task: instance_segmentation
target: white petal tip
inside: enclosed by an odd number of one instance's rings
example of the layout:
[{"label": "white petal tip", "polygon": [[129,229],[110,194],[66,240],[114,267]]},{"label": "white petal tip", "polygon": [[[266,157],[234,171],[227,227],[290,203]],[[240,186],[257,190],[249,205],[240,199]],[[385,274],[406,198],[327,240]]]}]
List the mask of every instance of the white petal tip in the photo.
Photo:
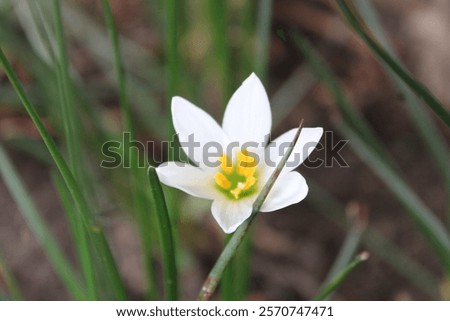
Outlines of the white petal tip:
[{"label": "white petal tip", "polygon": [[253,71],[250,75],[244,82],[255,82],[261,84],[262,87],[262,83],[259,77],[258,77]]},{"label": "white petal tip", "polygon": [[173,98],[172,96],[171,104],[172,114],[174,114],[178,111],[176,110],[182,107],[182,106],[186,101],[185,99],[179,96],[174,96]]}]

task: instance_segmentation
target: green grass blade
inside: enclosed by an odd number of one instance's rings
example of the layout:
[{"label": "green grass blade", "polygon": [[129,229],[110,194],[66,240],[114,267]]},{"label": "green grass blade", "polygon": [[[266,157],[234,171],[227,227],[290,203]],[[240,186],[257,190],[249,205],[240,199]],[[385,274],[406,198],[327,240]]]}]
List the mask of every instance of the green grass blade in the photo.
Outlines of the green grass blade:
[{"label": "green grass blade", "polygon": [[[58,53],[55,62],[57,73],[57,79],[61,103],[61,108],[64,132],[68,155],[68,161],[70,169],[78,179],[78,182],[84,191],[88,191],[85,170],[83,170],[83,163],[79,127],[78,128],[79,119],[74,108],[74,103],[72,86],[70,76],[68,55],[66,47],[64,31],[59,0],[53,0],[53,10],[57,49]],[[88,299],[93,300],[97,299],[98,297],[94,263],[91,256],[90,245],[88,238],[88,234],[81,219],[74,220],[68,222],[75,224],[74,230],[76,231],[76,245],[84,277],[86,284]]]},{"label": "green grass blade", "polygon": [[63,282],[66,288],[74,299],[80,300],[85,298],[85,294],[81,287],[76,275],[67,259],[64,255],[62,250],[58,247],[58,243],[46,225],[33,201],[29,196],[18,175],[16,170],[13,166],[1,144],[0,146],[0,172],[7,187],[20,210],[29,227],[42,246],[44,251],[58,275]]},{"label": "green grass blade", "polygon": [[132,133],[134,139],[134,129],[130,105],[127,92],[127,88],[124,67],[122,60],[119,38],[112,11],[108,0],[102,0],[102,4],[103,12],[107,27],[112,46],[112,50],[114,57],[114,66],[116,73],[118,83],[120,106],[123,119],[124,123],[124,128]]},{"label": "green grass blade", "polygon": [[302,53],[307,60],[313,70],[317,75],[319,79],[321,79],[332,95],[341,114],[343,119],[367,142],[376,150],[378,154],[382,156],[384,160],[392,166],[394,166],[392,161],[384,147],[380,142],[367,122],[357,111],[347,98],[337,80],[333,75],[326,63],[306,39],[296,32],[290,32],[289,36],[297,47]]},{"label": "green grass blade", "polygon": [[415,194],[406,183],[404,183],[394,170],[388,166],[373,150],[369,145],[365,142],[349,127],[343,123],[340,123],[335,126],[344,136],[348,138],[353,149],[358,156],[369,165],[372,169],[386,185],[402,204],[418,226],[420,230],[430,243],[431,247],[435,250],[436,254],[440,259],[444,269],[449,275],[450,271],[450,238],[442,223],[436,218],[432,212]]},{"label": "green grass blade", "polygon": [[5,293],[0,287],[0,301],[9,301],[12,299],[7,295],[9,294]]},{"label": "green grass blade", "polygon": [[248,219],[239,226],[230,239],[213,267],[203,285],[198,296],[197,300],[209,300],[221,279],[224,272],[242,242],[248,231],[251,224],[258,214],[260,209],[271,189],[276,180],[280,174],[282,169],[286,163],[300,134],[302,126],[302,121],[293,140],[287,149],[283,157],[262,189],[254,203],[252,213]]},{"label": "green grass blade", "polygon": [[230,98],[232,81],[231,74],[232,69],[231,66],[231,57],[229,43],[229,13],[228,2],[224,0],[217,0],[215,1],[209,1],[208,3],[210,14],[210,24],[212,33],[213,49],[213,55],[214,61],[217,67],[220,81],[221,97],[222,106],[225,106],[226,102]]},{"label": "green grass blade", "polygon": [[[235,287],[236,283],[234,277],[236,272],[235,269],[237,268],[236,263],[236,258],[241,249],[240,247],[237,251],[236,255],[232,258],[230,262],[223,272],[220,287],[220,300],[225,301],[230,301],[235,300]],[[231,235],[225,235],[224,242],[224,247],[227,245],[231,238]]]},{"label": "green grass blade", "polygon": [[148,170],[148,177],[150,185],[150,192],[152,196],[156,214],[163,258],[165,293],[166,300],[177,300],[178,296],[178,291],[177,270],[175,256],[175,248],[172,233],[171,221],[169,216],[165,198],[162,189],[158,176],[154,167],[150,166]]},{"label": "green grass blade", "polygon": [[[169,148],[168,155],[169,162],[180,159],[179,145],[175,137],[176,132],[173,125],[173,121],[171,111],[171,99],[176,95],[179,88],[180,74],[182,73],[181,66],[181,56],[179,52],[179,29],[181,17],[180,4],[175,0],[161,1],[165,19],[164,20],[164,46],[166,62],[164,68],[166,80],[166,105],[165,112],[167,124],[166,129],[167,139],[173,147]],[[178,224],[180,217],[180,201],[179,192],[173,188],[169,188],[165,196],[167,200],[168,209],[172,225],[172,233],[174,241],[174,245],[178,254],[181,250],[178,235]]]},{"label": "green grass blade", "polygon": [[92,259],[92,254],[88,236],[86,232],[82,221],[80,220],[78,212],[72,201],[72,199],[62,178],[58,173],[52,172],[52,181],[58,193],[60,201],[66,215],[74,242],[83,275],[86,285],[87,294],[86,300],[94,300],[98,298],[98,295],[96,287],[97,281],[96,282],[95,266]]},{"label": "green grass blade", "polygon": [[234,285],[234,296],[233,300],[245,300],[247,296],[248,290],[250,284],[251,270],[250,272],[251,266],[252,246],[253,234],[252,227],[250,227],[250,230],[245,237],[234,258],[233,258],[235,270]]},{"label": "green grass blade", "polygon": [[0,47],[0,61],[3,67],[4,71],[19,97],[26,110],[37,129],[48,149],[69,190],[72,197],[77,206],[87,230],[89,231],[92,242],[99,252],[99,258],[107,267],[104,272],[109,278],[113,296],[117,299],[123,299],[126,297],[124,287],[119,275],[117,268],[110,250],[101,228],[92,214],[78,184],[68,166],[57,147],[53,139],[45,127],[38,115],[34,107],[31,103],[21,83],[6,57],[2,49]]},{"label": "green grass blade", "polygon": [[[133,110],[138,117],[134,121],[142,127],[161,138],[165,137],[166,124],[160,121],[161,113],[155,94],[162,91],[161,80],[162,69],[155,56],[145,48],[125,37],[118,35],[122,54],[128,59],[122,61],[127,79],[129,97]],[[114,68],[110,68],[114,63],[114,54],[111,49],[111,42],[103,25],[86,13],[74,3],[63,1],[61,5],[67,34],[73,38],[87,50],[96,63],[104,72],[107,83],[116,86],[117,78],[114,74]],[[104,88],[95,83],[81,83],[82,91],[76,95],[89,93],[95,97],[104,93]],[[93,108],[89,108],[88,112],[94,112]],[[98,124],[93,121],[93,125]]]},{"label": "green grass blade", "polygon": [[270,34],[271,21],[272,13],[272,0],[262,0],[257,2],[258,6],[257,10],[256,33],[255,63],[254,68],[256,73],[263,82],[267,79],[267,66],[269,54]]},{"label": "green grass blade", "polygon": [[352,261],[342,270],[341,270],[339,274],[328,283],[324,287],[324,288],[312,299],[316,301],[320,301],[324,300],[332,294],[337,288],[353,270],[363,262],[367,261],[369,257],[369,252],[364,252],[359,255]]},{"label": "green grass blade", "polygon": [[[450,198],[450,166],[447,165],[450,158],[449,149],[444,139],[437,129],[430,117],[410,88],[390,69],[386,68],[390,73],[392,78],[398,89],[403,95],[405,99],[405,106],[410,117],[417,129],[419,134],[423,141],[424,145],[428,150],[436,165],[443,175],[447,188],[447,197]],[[355,4],[366,23],[373,31],[375,36],[380,43],[391,55],[397,59],[394,50],[385,36],[384,32],[376,12],[370,1],[365,1],[357,0]],[[448,209],[450,215],[450,206]],[[450,216],[449,218],[450,225]]]},{"label": "green grass blade", "polygon": [[[23,300],[23,296],[22,296],[20,288],[16,280],[7,265],[5,258],[3,257],[3,253],[0,252],[0,277],[4,282],[6,286],[8,293],[8,298],[9,300],[9,296],[12,300],[20,301],[18,300]],[[2,148],[0,145],[0,153],[1,155],[1,150]]]},{"label": "green grass blade", "polygon": [[409,86],[412,91],[425,102],[446,125],[450,127],[450,113],[447,108],[443,106],[425,86],[414,78],[406,68],[400,63],[386,50],[377,42],[363,24],[361,19],[354,10],[352,10],[353,5],[351,1],[347,0],[338,0],[337,2],[341,11],[346,20],[359,35],[361,38],[380,60],[384,62],[391,70],[403,80],[405,84]]},{"label": "green grass blade", "polygon": [[[351,134],[361,142],[358,146],[364,146],[376,159],[376,164],[373,168],[378,175],[386,182],[396,196],[408,210],[408,213],[418,222],[422,232],[430,239],[433,247],[437,252],[446,271],[448,271],[450,260],[448,249],[450,238],[440,222],[436,219],[434,215],[400,178],[394,170],[395,166],[376,137],[371,131],[367,123],[360,115],[356,113],[356,109],[351,106],[342,90],[330,72],[325,68],[325,64],[319,60],[318,56],[307,42],[296,33],[290,33],[291,37],[297,45],[303,52],[320,77],[329,88],[333,95],[346,123],[341,125],[346,127]],[[363,159],[368,159],[367,155],[364,156],[360,155]],[[360,154],[362,153],[355,147],[355,151]],[[413,200],[413,203],[407,204],[408,200]],[[380,172],[376,166],[381,166]],[[436,236],[433,235],[437,232]]]},{"label": "green grass blade", "polygon": [[[364,231],[366,227],[366,222],[363,221],[363,218],[356,216],[359,215],[357,212],[355,217],[350,217],[351,225],[349,229],[346,237],[337,256],[324,281],[321,290],[324,290],[329,283],[338,276],[341,271],[350,263],[356,252],[361,242]],[[323,298],[326,300],[331,296],[331,294]]]},{"label": "green grass blade", "polygon": [[[378,257],[382,260],[400,275],[404,277],[419,290],[427,294],[433,299],[438,299],[439,297],[437,290],[439,285],[439,280],[428,270],[409,256],[395,244],[387,239],[375,229],[368,226],[362,236],[362,241],[369,251]],[[335,223],[343,229],[347,230],[346,217],[346,211],[344,205],[334,197],[324,190],[311,180],[308,183],[310,190],[310,194],[306,201],[321,214]]]},{"label": "green grass blade", "polygon": [[[146,295],[148,299],[157,299],[157,294],[156,276],[153,266],[153,242],[151,236],[151,230],[152,224],[147,210],[148,206],[148,201],[139,186],[144,186],[142,179],[142,172],[138,167],[138,153],[134,148],[122,150],[124,159],[131,159],[131,170],[130,181],[135,215],[140,233],[141,245],[143,249],[144,263],[144,267],[147,283]],[[112,45],[112,50],[114,54],[114,65],[116,73],[119,91],[119,97],[122,117],[124,122],[124,131],[130,133],[130,140],[134,142],[136,135],[136,131],[133,122],[130,104],[128,97],[127,83],[124,66],[122,58],[118,32],[114,20],[113,14],[108,0],[102,0],[102,8]]]}]

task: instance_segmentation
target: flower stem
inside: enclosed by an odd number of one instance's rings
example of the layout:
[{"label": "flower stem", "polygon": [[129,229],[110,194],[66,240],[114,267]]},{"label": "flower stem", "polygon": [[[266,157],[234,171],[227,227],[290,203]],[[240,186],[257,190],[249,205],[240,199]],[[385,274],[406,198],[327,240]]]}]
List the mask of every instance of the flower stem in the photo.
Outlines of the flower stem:
[{"label": "flower stem", "polygon": [[261,207],[274,184],[281,172],[294,148],[300,134],[302,128],[303,120],[302,120],[294,138],[285,154],[268,180],[266,184],[265,184],[253,205],[252,215],[240,226],[230,239],[206,279],[198,296],[197,300],[209,300],[216,288],[222,276],[224,271],[244,238],[251,224],[257,215]]}]

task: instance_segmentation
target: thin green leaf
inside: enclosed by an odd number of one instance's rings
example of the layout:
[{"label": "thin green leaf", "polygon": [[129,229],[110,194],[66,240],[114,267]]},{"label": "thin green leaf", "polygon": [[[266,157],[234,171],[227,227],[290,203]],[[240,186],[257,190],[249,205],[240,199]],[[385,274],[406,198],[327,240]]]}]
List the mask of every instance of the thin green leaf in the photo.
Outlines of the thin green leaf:
[{"label": "thin green leaf", "polygon": [[[57,57],[54,61],[57,71],[57,79],[61,103],[61,108],[64,132],[68,155],[68,160],[69,166],[72,172],[78,178],[78,182],[85,192],[88,185],[86,178],[86,172],[83,168],[83,162],[79,126],[78,127],[79,119],[74,107],[73,91],[69,71],[69,63],[61,14],[60,4],[59,0],[53,0],[53,8],[54,22],[56,33],[56,41],[58,53]],[[90,245],[88,238],[88,234],[81,220],[77,219],[68,221],[77,225],[73,228],[76,232],[76,245],[78,249],[79,257],[86,285],[89,300],[94,300],[98,298],[95,273],[95,267],[91,256]]]},{"label": "thin green leaf", "polygon": [[[439,285],[439,280],[428,270],[409,256],[395,244],[386,238],[375,229],[369,226],[362,235],[363,243],[369,250],[402,276],[408,279],[418,289],[431,296],[432,300],[439,298],[437,290]],[[306,201],[309,203],[321,214],[334,222],[343,229],[347,230],[345,206],[334,197],[311,180],[308,183],[310,191],[309,196]]]},{"label": "thin green leaf", "polygon": [[[230,262],[223,272],[220,287],[220,299],[223,301],[230,301],[235,300],[235,283],[234,279],[236,266],[236,258],[241,249],[240,247],[235,256],[231,258]],[[225,235],[224,242],[224,248],[228,243],[233,235]]]},{"label": "thin green leaf", "polygon": [[411,90],[415,92],[417,96],[421,98],[435,113],[446,125],[450,127],[450,113],[447,108],[443,106],[425,86],[414,78],[406,68],[378,43],[362,23],[362,20],[352,8],[353,6],[352,2],[348,0],[338,0],[337,2],[342,13],[348,22],[364,41],[367,45],[376,55],[383,62],[409,86]]},{"label": "thin green leaf", "polygon": [[0,172],[7,187],[18,206],[29,227],[42,246],[46,254],[55,270],[67,289],[74,299],[80,300],[85,298],[85,294],[81,287],[78,279],[69,262],[58,245],[57,241],[52,235],[46,224],[33,201],[29,196],[22,183],[21,180],[2,146],[0,144]]},{"label": "thin green leaf", "polygon": [[[348,230],[347,235],[336,258],[325,279],[321,287],[321,291],[325,289],[328,284],[339,275],[340,271],[341,271],[350,263],[356,252],[362,240],[363,233],[365,230],[367,224],[363,220],[363,218],[359,217],[359,213],[349,214],[350,223],[350,227]],[[324,297],[324,300],[327,300],[332,294],[331,292],[328,296]],[[354,217],[350,216],[354,215]]]},{"label": "thin green leaf", "polygon": [[343,123],[340,123],[335,126],[344,136],[348,138],[353,149],[358,156],[369,165],[372,169],[386,185],[402,204],[427,239],[441,261],[442,265],[446,272],[450,274],[450,238],[442,223],[437,219],[429,208],[422,202],[402,179],[398,176],[396,172],[385,163],[373,150],[370,146],[365,142],[349,127]]},{"label": "thin green leaf", "polygon": [[262,0],[257,2],[258,6],[257,7],[256,35],[255,63],[254,67],[255,71],[263,82],[266,80],[268,58],[269,54],[270,34],[271,21],[272,11],[272,0]]},{"label": "thin green leaf", "polygon": [[175,258],[175,250],[171,224],[166,202],[162,188],[154,167],[150,166],[148,170],[148,177],[150,185],[150,192],[152,197],[158,224],[158,228],[163,258],[164,276],[165,294],[166,300],[177,300],[178,296],[178,291],[177,270]]},{"label": "thin green leaf", "polygon": [[324,300],[332,294],[337,288],[353,270],[363,262],[367,261],[369,258],[369,252],[364,252],[360,254],[351,262],[333,279],[312,299],[316,301],[320,301]]},{"label": "thin green leaf", "polygon": [[[397,88],[404,96],[406,109],[413,123],[416,127],[425,147],[429,152],[433,159],[436,165],[443,175],[447,188],[447,197],[450,197],[450,166],[447,165],[450,158],[449,149],[444,139],[437,129],[429,115],[424,109],[423,105],[419,101],[417,97],[409,87],[390,69],[386,68],[389,72]],[[384,32],[376,12],[370,1],[364,0],[359,0],[355,2],[361,15],[367,24],[373,31],[375,36],[382,46],[394,57],[398,59],[394,50],[385,36]],[[450,215],[450,206],[448,209]],[[449,225],[450,223],[450,216],[449,217]]]},{"label": "thin green leaf", "polygon": [[[176,133],[173,125],[173,121],[170,107],[172,98],[176,95],[179,88],[180,75],[181,71],[181,56],[179,52],[179,31],[181,11],[179,9],[180,3],[174,0],[161,1],[165,18],[164,21],[164,46],[166,59],[165,64],[166,90],[166,105],[165,112],[167,124],[167,135],[166,139],[170,142],[171,146],[168,152],[168,160],[172,161],[180,159],[180,149],[176,140]],[[167,204],[172,224],[172,233],[177,253],[180,247],[178,236],[178,221],[180,217],[180,200],[178,191],[173,188],[169,188],[166,197],[168,201]]]},{"label": "thin green leaf", "polygon": [[[11,272],[7,265],[5,258],[3,257],[3,253],[0,252],[0,277],[4,282],[6,286],[9,296],[12,300],[23,300],[23,297],[21,293],[20,288],[14,276]],[[0,145],[0,151],[2,147]],[[1,155],[1,150],[0,153]]]},{"label": "thin green leaf", "polygon": [[[68,191],[63,179],[58,173],[52,172],[52,181],[58,193],[60,201],[62,205],[67,218],[76,249],[78,257],[86,284],[87,294],[86,300],[95,300],[97,297],[95,267],[92,259],[92,255],[88,237],[83,224],[79,217],[77,209],[75,205],[72,201],[71,195]],[[90,281],[86,278],[91,278]]]},{"label": "thin green leaf", "polygon": [[[144,268],[147,281],[147,286],[146,295],[148,299],[157,299],[157,293],[156,275],[153,266],[153,243],[150,230],[151,224],[150,217],[147,210],[148,206],[148,201],[141,190],[141,186],[144,186],[141,177],[142,172],[138,166],[138,161],[139,155],[135,148],[123,149],[123,155],[124,159],[130,159],[130,165],[131,171],[130,180],[134,209],[139,229],[144,259]],[[114,20],[113,14],[108,0],[102,0],[103,11],[112,45],[112,50],[114,54],[114,63],[119,91],[119,97],[122,117],[124,121],[124,131],[130,134],[130,141],[134,141],[136,136],[135,128],[133,122],[130,104],[128,97],[127,81],[123,62],[122,58],[118,32]]]},{"label": "thin green leaf", "polygon": [[200,300],[209,300],[216,288],[222,276],[224,271],[228,265],[248,231],[251,224],[259,212],[260,209],[276,180],[280,174],[282,169],[286,163],[297,141],[301,131],[303,121],[302,121],[293,140],[290,144],[285,154],[262,189],[254,203],[252,212],[249,218],[240,225],[227,244],[210,272],[202,287],[197,299]]},{"label": "thin green leaf", "polygon": [[[346,127],[358,140],[371,154],[373,158],[366,161],[376,161],[378,164],[373,166],[375,171],[388,185],[397,197],[404,205],[408,209],[408,213],[418,222],[422,232],[430,239],[433,247],[436,251],[447,271],[450,266],[450,257],[448,251],[448,247],[450,239],[442,225],[434,216],[434,215],[400,178],[394,170],[395,166],[376,137],[372,133],[370,128],[363,118],[356,113],[356,109],[351,106],[342,90],[330,72],[325,68],[325,64],[320,62],[318,56],[313,50],[306,40],[296,33],[291,33],[290,36],[310,61],[313,68],[315,68],[321,78],[329,88],[333,95],[346,123],[341,125]],[[368,159],[367,154],[361,155],[361,152],[356,147],[355,150],[363,159]],[[407,203],[409,198],[414,203]],[[436,236],[433,235],[437,232]]]},{"label": "thin green leaf", "polygon": [[222,89],[220,102],[222,102],[224,106],[231,93],[231,70],[232,72],[231,63],[231,59],[228,32],[229,20],[228,22],[229,14],[228,2],[224,0],[217,0],[215,1],[209,1],[208,3],[210,14],[210,24],[212,33],[213,49],[213,55],[214,61],[217,67]]},{"label": "thin green leaf", "polygon": [[347,98],[337,80],[333,75],[326,63],[320,56],[307,40],[298,33],[294,32],[290,32],[289,35],[297,47],[303,54],[318,77],[318,78],[322,80],[332,95],[341,114],[343,119],[367,142],[369,143],[384,160],[392,166],[394,166],[392,161],[384,147],[380,142],[367,122],[357,111]]},{"label": "thin green leaf", "polygon": [[0,47],[0,61],[3,67],[5,73],[16,91],[26,110],[36,127],[48,149],[70,192],[73,199],[77,205],[81,218],[90,234],[92,241],[98,252],[99,258],[107,267],[105,273],[109,278],[113,296],[117,299],[123,299],[126,297],[124,287],[119,275],[117,268],[105,237],[100,226],[96,221],[95,217],[91,213],[83,194],[78,184],[52,138],[45,127],[34,107],[31,103],[22,85],[7,59],[2,49]]}]

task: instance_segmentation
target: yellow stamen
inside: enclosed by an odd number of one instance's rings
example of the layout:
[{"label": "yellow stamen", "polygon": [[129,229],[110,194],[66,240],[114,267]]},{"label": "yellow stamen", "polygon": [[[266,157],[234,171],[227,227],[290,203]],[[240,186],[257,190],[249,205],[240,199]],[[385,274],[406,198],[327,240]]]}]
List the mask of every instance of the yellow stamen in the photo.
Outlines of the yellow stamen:
[{"label": "yellow stamen", "polygon": [[247,177],[249,176],[253,176],[256,170],[256,162],[255,158],[251,156],[246,152],[239,151],[237,158],[237,171],[239,175]]},{"label": "yellow stamen", "polygon": [[244,189],[248,189],[252,187],[256,182],[256,178],[254,176],[250,176],[246,178]]},{"label": "yellow stamen", "polygon": [[221,167],[222,171],[226,174],[231,174],[233,170],[233,168],[231,160],[228,158],[226,154],[225,154],[219,158],[220,164],[221,162]]},{"label": "yellow stamen", "polygon": [[237,155],[237,161],[234,166],[228,157],[225,155],[219,158],[221,170],[215,174],[215,183],[221,190],[236,200],[253,192],[252,188],[253,188],[257,181],[256,174],[256,160],[254,156],[249,155],[247,151],[240,151]]},{"label": "yellow stamen", "polygon": [[215,179],[216,184],[222,188],[226,190],[227,190],[231,187],[231,183],[226,177],[223,173],[219,172],[217,173],[216,173],[214,177]]}]

